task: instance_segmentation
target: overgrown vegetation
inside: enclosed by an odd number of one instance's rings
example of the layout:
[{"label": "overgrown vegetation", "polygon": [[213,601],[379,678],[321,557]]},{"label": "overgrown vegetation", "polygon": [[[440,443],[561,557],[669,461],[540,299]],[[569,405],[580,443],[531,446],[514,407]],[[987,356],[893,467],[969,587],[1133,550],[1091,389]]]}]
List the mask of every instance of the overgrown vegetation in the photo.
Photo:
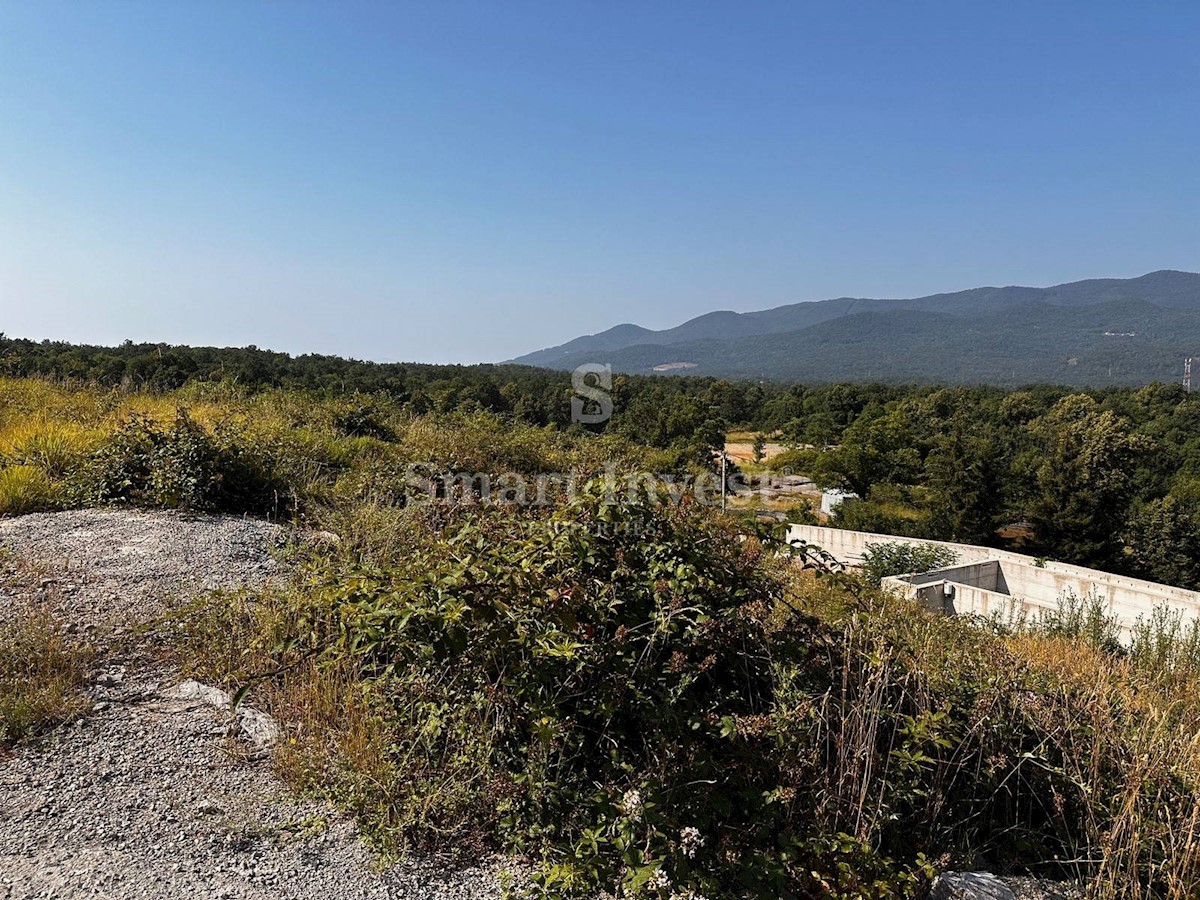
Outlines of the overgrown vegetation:
[{"label": "overgrown vegetation", "polygon": [[384,395],[327,396],[280,390],[247,394],[229,386],[196,385],[166,394],[68,388],[44,382],[0,379],[0,515],[89,505],[106,504],[253,513],[272,517],[338,521],[342,511],[362,505],[402,506],[414,491],[412,482],[422,473],[596,474],[608,463],[632,469],[653,465],[660,472],[698,471],[694,453],[652,450],[616,435],[566,433],[479,411],[414,416],[410,408]]},{"label": "overgrown vegetation", "polygon": [[952,565],[957,559],[957,555],[951,548],[928,544],[900,543],[866,543],[862,564],[862,576],[870,583],[878,587],[884,578],[905,574],[918,574]]},{"label": "overgrown vegetation", "polygon": [[[711,383],[621,382],[624,423],[602,431],[556,426],[520,409],[524,381],[485,404],[463,398],[488,386],[461,371],[461,392],[430,402],[437,390],[362,393],[195,380],[167,393],[0,379],[0,511],[11,513],[97,503],[251,512],[333,530],[341,540],[302,551],[302,571],[293,587],[203,598],[166,627],[180,662],[201,677],[246,689],[287,728],[275,762],[289,782],[350,808],[381,846],[463,853],[518,852],[535,863],[534,893],[559,898],[622,888],[633,897],[919,897],[932,872],[986,855],[996,867],[1085,880],[1098,898],[1192,897],[1200,888],[1195,842],[1200,821],[1200,644],[1195,625],[1162,612],[1140,624],[1125,647],[1097,604],[1078,597],[1044,620],[988,627],[937,617],[875,590],[874,579],[952,562],[919,546],[921,536],[995,539],[994,526],[1021,514],[1033,537],[1135,570],[1166,565],[1185,579],[1193,562],[1188,468],[1170,468],[1191,443],[1191,404],[1164,387],[1092,397],[1048,390],[1016,393],[830,387],[819,391]],[[784,458],[865,496],[843,504],[842,522],[902,523],[918,547],[874,553],[865,579],[796,570],[767,535],[743,531],[670,478],[710,470],[724,404],[745,402],[765,432],[774,416],[797,444]],[[72,715],[84,657],[49,623],[26,623],[3,636],[6,741]],[[590,488],[573,492],[554,481],[544,502],[480,503],[484,483],[473,475],[568,473]],[[635,469],[659,474],[632,496],[609,494],[604,478]],[[1104,503],[1104,517],[1092,521],[1087,504]]]},{"label": "overgrown vegetation", "polygon": [[[852,490],[861,497],[840,506],[835,524],[872,531],[1000,546],[1016,543],[1025,552],[1200,589],[1200,402],[1174,383],[1083,391],[1045,385],[1019,389],[854,384],[796,385],[697,378],[616,375],[612,387],[617,416],[589,430],[654,450],[653,471],[706,467],[728,427],[775,435],[790,448],[770,460],[771,469],[811,474],[822,486]],[[506,422],[579,434],[585,429],[572,423],[570,375],[522,366],[460,366],[384,365],[320,356],[291,356],[252,348],[226,349],[127,344],[110,348],[0,338],[0,373],[51,378],[70,384],[97,385],[113,407],[128,407],[130,391],[178,391],[174,398],[204,427],[215,425],[197,408],[230,397],[259,410],[284,394],[325,408],[335,398],[342,410],[325,422],[345,437],[391,442],[413,417],[486,414]],[[34,472],[1,476],[0,509],[65,502]],[[6,466],[49,463],[49,478],[55,483],[54,458],[70,457],[85,437],[74,428],[25,454],[5,452]],[[169,425],[170,411],[154,414],[160,426]]]},{"label": "overgrown vegetation", "polygon": [[934,615],[845,576],[816,577],[781,564],[770,541],[738,533],[700,509],[641,503],[606,507],[593,493],[538,517],[503,509],[409,509],[390,552],[314,559],[302,583],[289,591],[215,599],[186,617],[183,652],[203,676],[250,684],[290,727],[279,766],[291,783],[352,808],[378,842],[403,849],[513,850],[539,861],[533,893],[554,898],[622,888],[634,897],[919,897],[932,871],[985,854],[997,868],[1086,881],[1097,897],[1189,897],[1200,887],[1200,865],[1191,849],[1200,825],[1200,700],[1194,673],[1194,642],[1165,616],[1144,623],[1131,650],[1122,649],[1097,604],[1077,597],[1047,619],[997,631]]}]

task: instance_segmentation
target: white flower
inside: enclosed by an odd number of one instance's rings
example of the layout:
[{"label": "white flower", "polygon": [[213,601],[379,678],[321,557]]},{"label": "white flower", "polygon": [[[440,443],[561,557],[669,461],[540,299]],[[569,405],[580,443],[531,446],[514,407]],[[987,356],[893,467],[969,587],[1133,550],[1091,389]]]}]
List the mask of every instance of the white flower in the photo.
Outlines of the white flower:
[{"label": "white flower", "polygon": [[652,890],[665,890],[671,887],[669,878],[665,872],[661,869],[657,869],[651,876],[647,882],[647,886]]},{"label": "white flower", "polygon": [[689,858],[693,858],[697,850],[704,845],[704,839],[699,830],[694,827],[689,826],[682,829],[680,833],[680,847],[685,856]]},{"label": "white flower", "polygon": [[639,819],[643,811],[643,797],[640,791],[634,789],[630,789],[625,792],[622,798],[621,807],[626,816],[633,819]]}]

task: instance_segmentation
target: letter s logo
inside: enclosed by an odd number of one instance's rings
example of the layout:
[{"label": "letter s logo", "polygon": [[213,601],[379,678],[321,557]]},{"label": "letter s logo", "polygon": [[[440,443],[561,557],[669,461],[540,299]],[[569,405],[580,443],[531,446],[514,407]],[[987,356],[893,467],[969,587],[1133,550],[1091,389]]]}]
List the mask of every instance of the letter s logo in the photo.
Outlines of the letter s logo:
[{"label": "letter s logo", "polygon": [[[589,425],[602,423],[610,419],[613,411],[613,403],[610,392],[612,385],[612,365],[586,364],[576,368],[572,374],[572,385],[575,396],[571,400],[572,422]],[[594,404],[593,411],[585,412],[585,400],[590,400]],[[589,376],[596,376],[590,383]]]}]

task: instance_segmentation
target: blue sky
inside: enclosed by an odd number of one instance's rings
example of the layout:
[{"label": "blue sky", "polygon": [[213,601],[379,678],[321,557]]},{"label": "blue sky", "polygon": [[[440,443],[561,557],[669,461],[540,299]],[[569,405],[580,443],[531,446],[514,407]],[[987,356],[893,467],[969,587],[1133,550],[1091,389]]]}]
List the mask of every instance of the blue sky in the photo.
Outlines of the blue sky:
[{"label": "blue sky", "polygon": [[0,332],[107,344],[129,339],[326,352],[380,360],[495,361],[627,321],[662,328],[714,309],[749,310],[835,296],[911,296],[988,284],[1049,284],[1095,276],[1133,276],[1158,268],[1200,269],[1200,5],[1194,2],[982,3],[436,2],[53,2],[0,0]]}]

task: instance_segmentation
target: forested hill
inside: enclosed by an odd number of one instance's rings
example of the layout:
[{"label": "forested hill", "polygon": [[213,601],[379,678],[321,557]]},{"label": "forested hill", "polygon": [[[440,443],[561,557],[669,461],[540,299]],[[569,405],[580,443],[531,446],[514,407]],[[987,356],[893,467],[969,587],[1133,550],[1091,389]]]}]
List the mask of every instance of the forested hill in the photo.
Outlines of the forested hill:
[{"label": "forested hill", "polygon": [[527,366],[482,364],[473,366],[414,363],[379,363],[322,354],[296,355],[253,347],[217,347],[125,342],[117,346],[84,345],[60,341],[11,338],[0,332],[0,376],[70,379],[102,385],[171,390],[196,381],[221,381],[239,384],[247,388],[280,387],[370,392],[385,391],[404,397],[424,385],[465,380],[475,383],[500,384],[512,378],[560,383],[563,377]]},{"label": "forested hill", "polygon": [[520,357],[512,362],[561,369],[597,362],[610,364],[619,372],[652,374],[657,367],[674,366],[669,371],[728,378],[815,382],[866,381],[1018,385],[1038,382],[1078,386],[1136,385],[1179,378],[1184,357],[1200,354],[1200,274],[1161,270],[1133,279],[1095,279],[1045,288],[990,287],[905,300],[839,298],[747,313],[714,312],[661,332],[625,325]]}]

